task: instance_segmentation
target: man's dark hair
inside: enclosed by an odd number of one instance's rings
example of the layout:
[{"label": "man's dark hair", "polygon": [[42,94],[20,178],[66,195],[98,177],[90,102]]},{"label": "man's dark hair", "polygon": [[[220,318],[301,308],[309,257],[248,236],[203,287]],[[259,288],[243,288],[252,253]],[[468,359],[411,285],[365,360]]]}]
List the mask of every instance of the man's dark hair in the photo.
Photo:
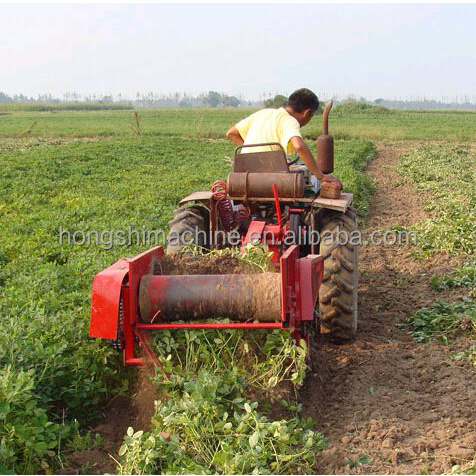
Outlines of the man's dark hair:
[{"label": "man's dark hair", "polygon": [[296,112],[302,112],[307,109],[311,109],[314,114],[319,106],[319,101],[317,96],[310,90],[306,88],[301,88],[292,93],[289,97],[287,105],[292,108]]}]

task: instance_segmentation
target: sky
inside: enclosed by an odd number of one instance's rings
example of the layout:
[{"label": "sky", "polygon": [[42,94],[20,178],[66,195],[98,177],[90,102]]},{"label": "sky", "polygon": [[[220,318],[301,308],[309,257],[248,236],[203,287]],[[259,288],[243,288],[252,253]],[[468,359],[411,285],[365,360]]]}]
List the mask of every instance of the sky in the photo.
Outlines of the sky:
[{"label": "sky", "polygon": [[69,91],[84,95],[120,94],[132,98],[139,92],[198,94],[212,90],[249,99],[278,94],[288,95],[297,88],[308,87],[322,97],[356,97],[398,99],[422,98],[442,100],[476,100],[476,4],[262,4],[50,4],[0,4],[0,92],[32,96],[47,93],[60,97]]}]

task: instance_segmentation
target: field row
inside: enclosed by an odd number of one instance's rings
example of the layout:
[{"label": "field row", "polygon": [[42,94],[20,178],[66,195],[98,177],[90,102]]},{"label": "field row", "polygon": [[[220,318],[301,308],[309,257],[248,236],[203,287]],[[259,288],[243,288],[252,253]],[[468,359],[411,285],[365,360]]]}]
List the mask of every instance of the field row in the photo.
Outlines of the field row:
[{"label": "field row", "polygon": [[[3,110],[0,104],[0,137],[21,137],[27,135],[35,137],[128,137],[140,134],[147,136],[184,136],[196,138],[223,138],[228,128],[253,111],[244,109],[178,110],[140,110],[139,128],[132,111],[72,111],[26,112]],[[361,111],[353,111],[342,108],[330,113],[330,133],[337,139],[397,140],[429,140],[476,141],[476,112],[418,111],[389,111],[378,108]],[[314,139],[321,133],[321,121],[319,115],[302,131],[306,138]]]},{"label": "field row", "polygon": [[432,287],[437,290],[461,289],[461,299],[450,302],[440,300],[419,311],[408,319],[413,336],[421,343],[434,337],[446,345],[462,337],[469,337],[462,345],[462,349],[452,357],[458,360],[466,360],[476,366],[476,262],[474,258],[476,250],[476,157],[474,149],[441,145],[430,147],[412,149],[400,156],[398,171],[422,195],[429,218],[416,223],[412,227],[421,237],[418,255],[424,257],[439,252],[446,253],[450,256],[460,255],[466,257],[466,263],[443,278],[432,278]]},{"label": "field row", "polygon": [[[226,177],[234,147],[227,142],[170,137],[135,137],[120,139],[95,140],[45,139],[5,140],[0,147],[2,174],[0,181],[0,355],[0,472],[37,472],[60,468],[75,446],[90,444],[82,428],[97,416],[99,405],[120,391],[129,389],[131,376],[107,344],[87,339],[92,276],[120,258],[134,256],[145,249],[135,234],[130,245],[107,247],[93,241],[90,245],[69,243],[66,233],[60,243],[60,229],[67,232],[112,232],[120,230],[166,230],[177,202],[190,192],[209,189],[214,180]],[[194,419],[189,431],[204,432],[211,427],[217,444],[215,454],[200,460],[193,456],[194,434],[187,434],[182,441],[165,442],[141,433],[132,433],[125,438],[121,472],[199,470],[211,467],[221,471],[252,471],[257,460],[263,471],[312,470],[311,451],[323,448],[322,436],[312,432],[310,424],[292,418],[278,424],[259,413],[257,407],[243,399],[244,386],[275,387],[275,374],[287,360],[275,349],[287,350],[281,338],[271,334],[264,348],[266,364],[256,361],[248,375],[244,371],[254,352],[240,344],[239,334],[210,335],[211,347],[201,335],[189,333],[186,342],[165,333],[157,344],[166,365],[173,365],[175,400],[157,407],[156,432],[177,431],[183,424],[180,417]],[[424,252],[474,253],[474,180],[474,152],[470,149],[449,147],[416,149],[400,157],[401,172],[427,196],[432,220],[418,224]],[[469,287],[468,297],[460,303],[440,304],[416,314],[409,321],[413,333],[420,341],[436,336],[451,339],[454,331],[470,333],[474,325],[474,264],[470,263],[456,273],[433,285],[437,287]],[[341,178],[347,191],[355,193],[355,205],[363,217],[367,214],[372,185],[363,171],[376,152],[370,141],[337,141],[335,174]],[[285,459],[275,461],[273,453],[260,454],[260,438],[274,442],[281,437],[279,452]],[[302,459],[293,458],[288,442],[296,429],[302,436],[294,441],[303,448]],[[293,380],[302,380],[302,367],[290,368]],[[454,358],[474,359],[473,347]],[[235,373],[224,372],[223,363],[236,363]],[[207,414],[211,401],[218,402],[213,414]],[[203,363],[197,368],[196,354],[203,356]],[[454,178],[454,168],[465,171]],[[228,432],[235,427],[239,438]],[[186,453],[180,448],[190,445]],[[231,452],[236,458],[225,456]]]},{"label": "field row", "polygon": [[[97,415],[98,405],[129,384],[129,373],[124,370],[119,356],[106,344],[88,339],[88,331],[91,285],[94,274],[121,258],[134,256],[148,247],[138,243],[135,234],[130,245],[108,248],[92,242],[89,246],[69,243],[65,234],[60,244],[60,228],[68,233],[95,231],[100,233],[121,230],[166,230],[177,202],[190,192],[209,189],[214,180],[226,177],[231,167],[225,157],[233,155],[233,146],[226,142],[172,138],[133,138],[127,140],[75,141],[48,145],[34,140],[8,141],[2,145],[0,191],[0,407],[2,450],[0,454],[0,473],[11,470],[34,473],[49,465],[58,466],[60,457],[67,455],[69,442],[77,435],[76,418],[82,426]],[[367,208],[370,183],[361,172],[376,150],[370,142],[338,141],[336,145],[337,173],[343,178],[347,189],[356,193],[358,206],[364,213]]]}]

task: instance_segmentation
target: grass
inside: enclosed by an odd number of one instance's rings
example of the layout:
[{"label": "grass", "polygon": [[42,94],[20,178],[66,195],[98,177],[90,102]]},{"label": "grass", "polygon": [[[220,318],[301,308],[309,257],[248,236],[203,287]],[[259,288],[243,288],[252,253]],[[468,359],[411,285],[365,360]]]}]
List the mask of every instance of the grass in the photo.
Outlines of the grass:
[{"label": "grass", "polygon": [[[442,111],[393,111],[382,113],[378,108],[345,111],[337,109],[330,114],[330,133],[337,139],[351,139],[385,141],[415,140],[432,141],[476,141],[476,112]],[[49,111],[19,111],[10,105],[0,105],[0,137],[20,137],[35,121],[36,123],[30,134],[34,137],[119,137],[130,136],[134,134],[130,126],[134,121],[132,111],[65,111],[60,108]],[[186,136],[196,138],[223,138],[227,128],[255,110],[247,109],[196,109],[188,110],[179,109],[175,110],[140,110],[143,135],[154,136]],[[302,131],[306,139],[314,139],[321,133],[321,119],[319,115]]]},{"label": "grass", "polygon": [[[476,169],[475,154],[473,150],[458,146],[439,145],[430,147],[412,149],[399,157],[398,171],[421,193],[431,218],[418,222],[411,228],[419,234],[419,243],[423,257],[439,252],[444,252],[454,255],[473,256],[476,251]],[[470,336],[470,341],[476,341],[476,263],[473,257],[460,268],[442,278],[434,277],[431,282],[434,289],[444,291],[454,288],[463,288],[467,295],[461,299],[450,303],[442,300],[418,311],[407,320],[415,339],[422,342],[435,338],[446,344],[462,335]],[[468,349],[457,354],[456,359],[469,361],[474,365],[476,358],[475,345],[470,345]]]},{"label": "grass", "polygon": [[[120,137],[136,135],[130,126],[136,122],[132,111],[53,111],[51,112],[13,112],[8,115],[0,115],[0,137],[19,137],[36,120],[37,124],[33,129],[31,135],[41,137]],[[223,138],[225,133],[229,126],[238,121],[251,111],[235,110],[220,110],[140,110],[142,135],[149,136],[176,136],[196,138]]]},{"label": "grass", "polygon": [[431,218],[418,223],[412,228],[418,232],[422,250],[426,254],[441,252],[472,255],[476,252],[476,155],[473,150],[463,147],[443,145],[428,147],[423,147],[410,150],[400,156],[398,170],[423,196],[426,211],[430,212]]},{"label": "grass", "polygon": [[412,327],[411,333],[418,342],[425,342],[430,339],[435,338],[440,339],[443,343],[447,343],[449,338],[455,338],[462,334],[471,335],[476,335],[476,303],[473,299],[463,298],[464,299],[449,303],[440,301],[418,311],[407,321]]},{"label": "grass", "polygon": [[357,210],[360,216],[366,217],[369,211],[370,195],[374,188],[372,182],[365,173],[365,168],[368,164],[376,155],[376,150],[374,144],[368,141],[336,141],[335,146],[335,169],[333,174],[341,179],[344,191],[351,191],[354,195],[354,200],[353,205]]},{"label": "grass", "polygon": [[[167,397],[157,402],[151,431],[146,433],[129,430],[121,450],[120,470],[122,474],[170,473],[229,474],[270,474],[309,473],[313,471],[316,453],[324,447],[324,438],[312,429],[312,419],[303,420],[296,414],[275,421],[255,400],[256,395],[266,398],[284,382],[301,385],[305,374],[305,348],[298,347],[282,332],[248,332],[232,330],[210,331],[190,331],[165,332],[156,335],[155,347],[169,377],[165,379],[159,370],[156,379],[162,396]],[[294,404],[283,401],[287,409]]]},{"label": "grass", "polygon": [[31,103],[8,103],[0,104],[0,111],[4,113],[15,112],[48,112],[71,111],[102,111],[125,110],[133,110],[132,106],[128,104],[97,103],[86,103],[76,102],[67,103],[64,102],[60,103],[43,103],[39,104]]},{"label": "grass", "polygon": [[[166,231],[176,203],[190,192],[208,189],[216,178],[225,178],[230,168],[224,157],[233,155],[233,146],[225,141],[206,139],[223,137],[225,129],[251,111],[238,110],[140,111],[140,137],[131,111],[18,111],[0,106],[0,158],[2,170],[0,191],[0,473],[54,472],[68,463],[63,460],[72,448],[98,445],[84,429],[98,414],[99,405],[130,386],[131,374],[105,342],[87,339],[92,276],[120,258],[133,256],[147,248],[134,238],[130,244],[114,246],[59,244],[59,229],[106,232],[128,228]],[[315,454],[324,444],[322,436],[312,430],[312,423],[300,419],[295,403],[282,403],[293,411],[283,420],[272,421],[266,402],[255,402],[256,391],[268,396],[283,382],[300,383],[306,369],[297,349],[283,333],[244,335],[240,332],[206,333],[199,331],[180,334],[162,333],[158,337],[159,354],[174,376],[167,389],[177,398],[159,404],[150,434],[128,431],[119,470],[125,473],[162,472],[312,472]],[[469,113],[378,113],[374,110],[332,114],[331,130],[337,138],[457,139],[474,137],[476,115]],[[345,189],[354,193],[359,214],[366,216],[372,184],[362,171],[376,152],[372,143],[361,140],[336,140],[336,175],[343,180]],[[453,275],[435,286],[467,285],[473,274]],[[303,129],[307,138],[318,136],[320,120]],[[253,339],[267,340],[260,354],[253,345]],[[457,157],[470,163],[470,151]],[[422,181],[416,172],[411,180]],[[30,128],[26,138],[17,138]],[[433,335],[441,331],[433,327]]]},{"label": "grass", "polygon": [[[215,176],[224,173],[226,169],[222,156],[223,145],[176,140],[157,143],[157,141],[76,142],[60,146],[42,146],[11,150],[2,155],[0,247],[0,356],[2,396],[0,435],[1,442],[0,465],[2,471],[36,472],[48,464],[58,466],[57,454],[60,450],[60,430],[63,421],[70,433],[75,419],[85,424],[97,414],[98,405],[107,400],[109,394],[127,385],[129,379],[117,355],[104,343],[87,339],[91,286],[93,275],[122,256],[138,254],[145,247],[135,244],[126,249],[119,247],[108,250],[93,246],[88,247],[60,245],[58,231],[60,225],[68,229],[101,230],[126,228],[130,225],[140,230],[143,224],[150,229],[166,227],[175,204],[185,191],[208,186]],[[53,450],[49,445],[46,450],[27,434],[20,435],[22,422],[37,431],[44,427],[48,433],[47,445],[57,444]],[[194,150],[202,169],[187,174],[190,150]],[[169,177],[182,173],[184,179],[171,186]],[[32,454],[29,458],[24,457],[27,446]],[[10,427],[18,428],[16,433],[11,433]],[[33,412],[41,420],[32,419]]]},{"label": "grass", "polygon": [[[313,472],[316,454],[326,445],[322,435],[314,431],[312,419],[303,420],[298,416],[301,406],[294,402],[295,391],[303,382],[307,368],[305,342],[297,346],[288,334],[278,331],[223,330],[167,331],[155,334],[153,346],[164,368],[165,374],[160,370],[156,371],[155,381],[161,398],[157,402],[150,432],[143,433],[130,428],[120,451],[121,458],[119,467],[121,474],[171,473],[238,474],[300,474]],[[230,255],[253,267],[255,273],[265,272],[270,266],[272,255],[261,246],[248,248],[243,256],[234,250],[212,250],[211,255]],[[288,396],[288,400],[282,400],[282,406],[288,410],[286,418],[274,419],[269,400],[275,395]],[[195,255],[204,253],[194,247]]]},{"label": "grass", "polygon": [[123,457],[120,467],[121,474],[300,474],[312,473],[315,463],[316,453],[324,447],[324,438],[310,428],[310,424],[295,417],[287,420],[269,420],[265,415],[258,413],[258,403],[248,401],[241,396],[243,383],[233,375],[233,369],[220,376],[201,371],[193,378],[177,385],[176,390],[180,395],[165,402],[158,402],[153,424],[153,429],[150,433],[136,432],[130,427],[120,452]]},{"label": "grass", "polygon": [[[134,235],[130,245],[119,246],[77,245],[59,242],[59,226],[72,233],[76,230],[105,232],[132,228],[136,230],[166,230],[177,202],[188,193],[209,188],[216,178],[226,178],[230,166],[224,158],[233,154],[233,146],[225,142],[172,137],[140,137],[87,139],[30,137],[25,139],[5,139],[0,145],[0,286],[0,472],[33,473],[40,471],[54,471],[64,464],[64,450],[81,430],[98,415],[98,408],[113,395],[127,390],[131,375],[122,365],[120,357],[105,342],[87,339],[92,280],[95,274],[120,258],[133,256],[149,247],[138,243]],[[356,193],[358,206],[365,212],[369,185],[360,172],[375,151],[371,143],[359,141],[336,141],[336,152],[339,170],[350,190]],[[273,375],[269,375],[260,383],[264,387]]]},{"label": "grass", "polygon": [[463,264],[461,268],[456,269],[451,273],[441,278],[435,276],[432,280],[432,287],[436,290],[448,290],[454,288],[468,288],[471,296],[476,297],[476,260],[473,260]]}]

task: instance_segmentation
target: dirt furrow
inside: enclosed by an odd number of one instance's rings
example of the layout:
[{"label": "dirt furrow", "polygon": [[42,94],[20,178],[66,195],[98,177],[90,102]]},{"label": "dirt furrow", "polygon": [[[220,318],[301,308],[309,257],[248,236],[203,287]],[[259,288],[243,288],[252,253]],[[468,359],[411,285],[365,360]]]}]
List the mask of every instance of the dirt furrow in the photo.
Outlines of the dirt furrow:
[{"label": "dirt furrow", "polygon": [[[449,349],[436,343],[418,344],[398,324],[411,313],[442,296],[430,287],[431,276],[445,274],[461,260],[441,254],[424,261],[417,261],[411,254],[411,246],[367,246],[360,249],[359,330],[356,343],[339,347],[324,343],[313,353],[313,374],[301,392],[304,415],[316,418],[318,429],[329,439],[328,449],[317,456],[319,473],[390,473],[407,474],[448,472],[453,464],[463,464],[474,457],[476,442],[475,408],[476,404],[476,374],[470,367],[460,365],[449,358]],[[395,224],[408,226],[426,217],[421,196],[410,186],[401,184],[401,178],[393,169],[401,149],[381,147],[378,156],[366,170],[377,185],[371,203],[371,215],[366,231],[391,229]]]}]

